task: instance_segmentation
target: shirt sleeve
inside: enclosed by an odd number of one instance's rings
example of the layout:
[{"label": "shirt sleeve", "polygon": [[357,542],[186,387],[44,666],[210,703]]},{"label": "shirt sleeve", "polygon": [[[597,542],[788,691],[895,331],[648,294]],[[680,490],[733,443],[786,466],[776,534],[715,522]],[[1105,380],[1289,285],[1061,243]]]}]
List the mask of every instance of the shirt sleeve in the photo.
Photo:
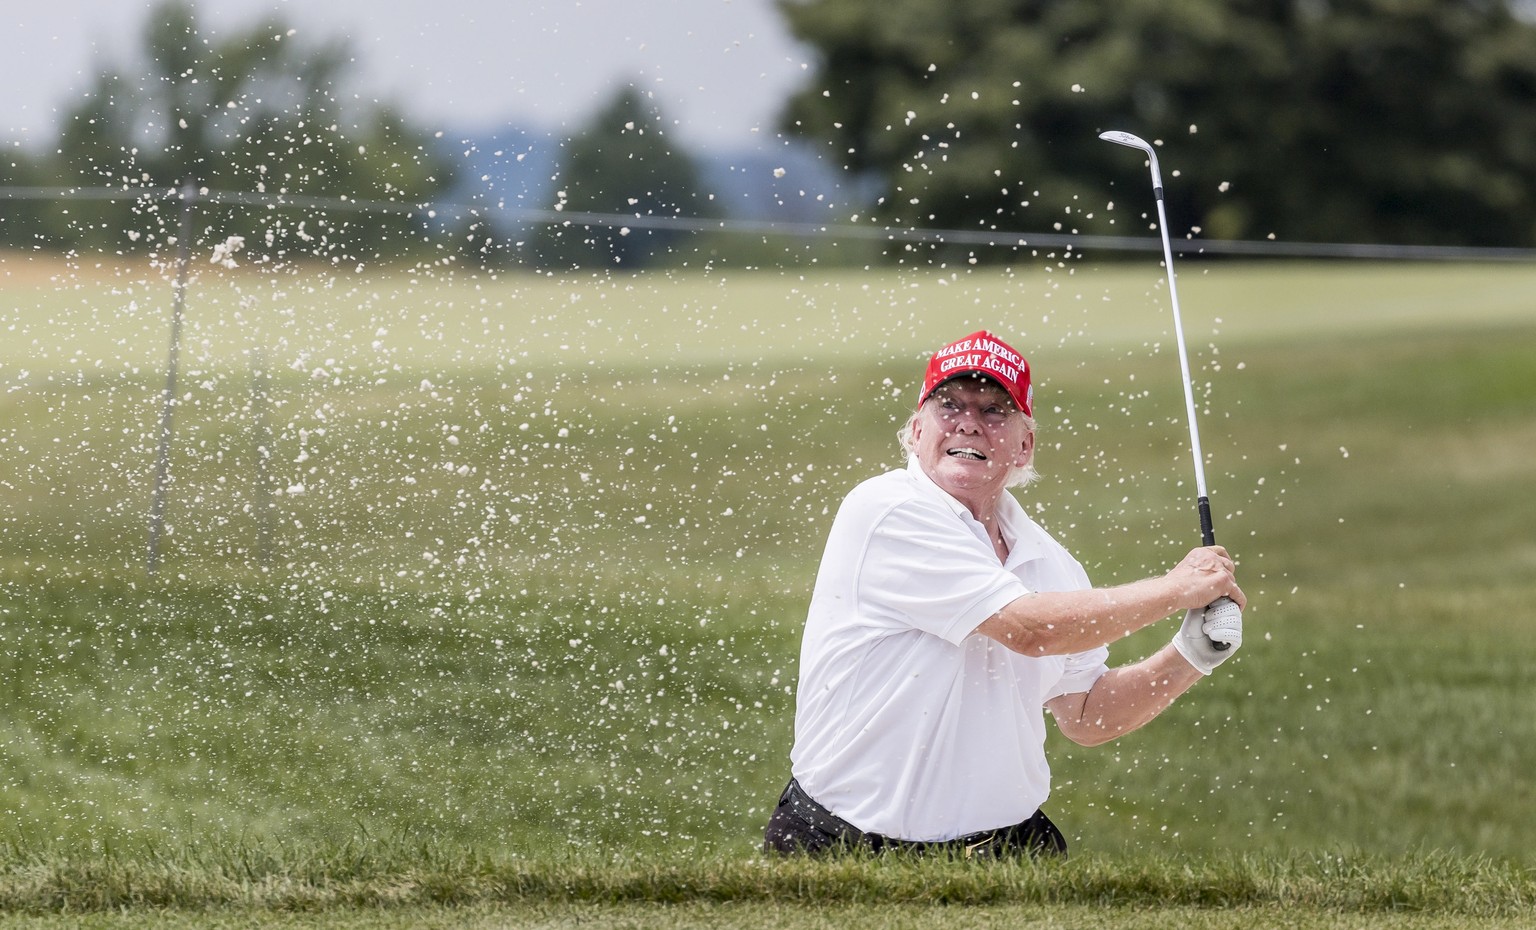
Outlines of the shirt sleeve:
[{"label": "shirt sleeve", "polygon": [[956,514],[936,504],[908,500],[891,509],[876,524],[857,577],[861,601],[889,623],[913,627],[957,645],[989,617],[1015,599],[1030,593],[1025,584],[1001,565],[992,549],[965,525]]},{"label": "shirt sleeve", "polygon": [[1098,647],[1088,651],[1066,655],[1062,675],[1047,691],[1043,701],[1048,701],[1063,695],[1090,691],[1097,680],[1108,671],[1107,661],[1109,653],[1108,647]]}]

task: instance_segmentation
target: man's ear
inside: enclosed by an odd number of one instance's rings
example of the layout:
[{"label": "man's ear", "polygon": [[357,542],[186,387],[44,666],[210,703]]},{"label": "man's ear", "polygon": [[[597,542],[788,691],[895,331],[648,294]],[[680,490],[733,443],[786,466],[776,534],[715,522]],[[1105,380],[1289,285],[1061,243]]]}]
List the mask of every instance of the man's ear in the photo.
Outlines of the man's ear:
[{"label": "man's ear", "polygon": [[1016,467],[1026,467],[1031,463],[1034,449],[1035,438],[1035,434],[1033,430],[1027,431],[1022,444],[1021,450],[1014,463]]}]

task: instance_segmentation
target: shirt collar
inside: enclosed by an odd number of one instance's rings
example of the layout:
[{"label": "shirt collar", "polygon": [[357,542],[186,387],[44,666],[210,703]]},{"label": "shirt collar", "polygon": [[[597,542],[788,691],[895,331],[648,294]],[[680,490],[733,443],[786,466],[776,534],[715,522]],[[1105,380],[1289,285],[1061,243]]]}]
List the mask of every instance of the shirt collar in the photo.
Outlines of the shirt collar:
[{"label": "shirt collar", "polygon": [[[998,505],[998,526],[1010,550],[1005,567],[1045,557],[1047,550],[1041,538],[1043,532],[1027,514],[1014,495],[1005,491]],[[987,538],[986,531],[963,504],[935,483],[923,470],[916,456],[909,456],[907,463],[908,476],[924,494],[942,502],[985,542]]]}]

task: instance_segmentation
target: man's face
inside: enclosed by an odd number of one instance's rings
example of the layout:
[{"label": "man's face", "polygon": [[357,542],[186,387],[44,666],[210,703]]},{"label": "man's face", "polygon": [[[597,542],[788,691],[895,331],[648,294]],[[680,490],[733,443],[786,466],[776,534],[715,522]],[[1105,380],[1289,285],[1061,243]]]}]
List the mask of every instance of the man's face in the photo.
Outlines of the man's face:
[{"label": "man's face", "polygon": [[1024,416],[1001,386],[984,377],[960,377],[940,385],[920,408],[913,427],[913,443],[920,466],[930,479],[961,502],[994,500],[1004,491],[1011,469],[1028,465],[1032,456],[1034,438]]}]

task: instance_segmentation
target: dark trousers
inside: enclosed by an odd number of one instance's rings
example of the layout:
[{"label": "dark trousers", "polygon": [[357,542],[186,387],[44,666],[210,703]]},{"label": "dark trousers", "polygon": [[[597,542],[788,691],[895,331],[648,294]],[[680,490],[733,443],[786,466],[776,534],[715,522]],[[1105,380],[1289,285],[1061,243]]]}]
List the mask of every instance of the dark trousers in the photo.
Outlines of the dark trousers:
[{"label": "dark trousers", "polygon": [[858,850],[877,853],[887,850],[901,850],[920,853],[932,852],[954,854],[969,858],[992,858],[1021,855],[1040,856],[1066,856],[1067,846],[1064,836],[1041,810],[1019,824],[941,842],[907,841],[861,831],[824,808],[801,789],[797,781],[791,779],[768,823],[765,833],[764,851],[768,853],[822,855],[839,850]]}]

